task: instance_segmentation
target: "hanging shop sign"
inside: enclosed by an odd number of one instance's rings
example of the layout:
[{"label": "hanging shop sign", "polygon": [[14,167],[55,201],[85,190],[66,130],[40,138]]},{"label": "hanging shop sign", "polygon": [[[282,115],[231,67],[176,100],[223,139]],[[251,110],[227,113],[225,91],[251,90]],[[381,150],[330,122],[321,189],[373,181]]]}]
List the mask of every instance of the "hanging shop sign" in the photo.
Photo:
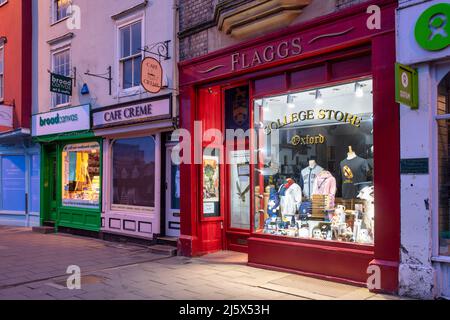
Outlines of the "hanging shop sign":
[{"label": "hanging shop sign", "polygon": [[11,128],[13,127],[13,107],[11,106],[4,105],[0,105],[0,126]]},{"label": "hanging shop sign", "polygon": [[418,109],[418,74],[416,70],[408,67],[401,64],[397,63],[395,68],[396,78],[396,102],[409,106],[412,109]]},{"label": "hanging shop sign", "polygon": [[93,111],[93,125],[95,129],[107,127],[145,122],[164,119],[172,119],[171,110],[171,97],[164,99],[147,101],[133,104],[129,104],[117,107],[109,107]]},{"label": "hanging shop sign", "polygon": [[32,118],[32,136],[44,136],[54,134],[86,130],[90,130],[90,105],[84,105],[76,107],[61,109],[51,112],[34,115]]},{"label": "hanging shop sign", "polygon": [[73,82],[72,78],[65,76],[53,73],[51,73],[50,76],[50,91],[54,93],[62,94],[70,96],[72,96],[72,90]]},{"label": "hanging shop sign", "polygon": [[424,49],[430,51],[438,51],[447,48],[450,44],[450,3],[440,3],[432,6],[422,13],[417,21],[415,28],[415,37],[418,44]]},{"label": "hanging shop sign", "polygon": [[141,83],[145,90],[151,93],[159,93],[163,85],[163,70],[161,65],[159,61],[155,59],[150,57],[146,57],[142,62],[141,67]]}]

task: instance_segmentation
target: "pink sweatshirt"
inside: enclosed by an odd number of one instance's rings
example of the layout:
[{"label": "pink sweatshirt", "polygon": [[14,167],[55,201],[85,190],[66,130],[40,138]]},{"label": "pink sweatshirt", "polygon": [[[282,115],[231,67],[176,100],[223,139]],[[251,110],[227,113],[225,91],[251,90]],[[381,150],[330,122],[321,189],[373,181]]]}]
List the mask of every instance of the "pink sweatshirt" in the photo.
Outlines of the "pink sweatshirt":
[{"label": "pink sweatshirt", "polygon": [[313,194],[325,195],[329,195],[330,197],[330,207],[334,209],[335,201],[335,195],[337,191],[336,184],[336,180],[329,171],[322,171],[316,178],[314,182],[313,190]]}]

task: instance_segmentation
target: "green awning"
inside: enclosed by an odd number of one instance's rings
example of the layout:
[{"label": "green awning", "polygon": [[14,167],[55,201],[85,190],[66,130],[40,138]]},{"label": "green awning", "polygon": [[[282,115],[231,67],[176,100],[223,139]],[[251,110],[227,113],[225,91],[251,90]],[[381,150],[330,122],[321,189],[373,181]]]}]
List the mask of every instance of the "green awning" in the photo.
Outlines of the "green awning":
[{"label": "green awning", "polygon": [[33,141],[40,143],[48,143],[60,141],[75,140],[87,139],[96,137],[93,132],[89,130],[90,131],[81,131],[73,132],[58,134],[44,136],[38,137],[33,137]]}]

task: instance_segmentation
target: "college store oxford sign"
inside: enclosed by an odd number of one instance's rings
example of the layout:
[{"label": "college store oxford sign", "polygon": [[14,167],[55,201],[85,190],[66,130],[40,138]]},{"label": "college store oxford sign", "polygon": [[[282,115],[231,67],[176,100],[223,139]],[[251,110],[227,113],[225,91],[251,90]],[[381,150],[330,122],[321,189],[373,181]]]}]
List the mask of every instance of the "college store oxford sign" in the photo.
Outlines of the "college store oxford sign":
[{"label": "college store oxford sign", "polygon": [[108,107],[93,111],[93,127],[96,129],[115,126],[125,125],[172,118],[172,114],[171,97],[158,100],[149,100],[137,103]]},{"label": "college store oxford sign", "polygon": [[81,106],[59,109],[58,110],[46,113],[37,114],[32,117],[32,135],[36,137],[62,133],[86,130],[90,130],[90,105],[81,105]]}]

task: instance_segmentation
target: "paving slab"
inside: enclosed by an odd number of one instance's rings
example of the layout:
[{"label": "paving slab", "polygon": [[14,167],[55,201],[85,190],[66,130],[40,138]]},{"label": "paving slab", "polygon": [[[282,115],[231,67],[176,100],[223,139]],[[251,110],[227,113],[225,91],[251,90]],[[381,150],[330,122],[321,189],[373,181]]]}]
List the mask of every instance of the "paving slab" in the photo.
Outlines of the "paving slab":
[{"label": "paving slab", "polygon": [[[198,300],[276,300],[344,299],[373,300],[399,299],[397,297],[373,294],[366,289],[275,271],[255,268],[247,266],[247,255],[233,252],[220,252],[199,258],[171,257],[151,253],[149,248],[142,246],[108,242],[102,240],[64,234],[39,234],[25,228],[9,228],[0,226],[0,271],[0,300],[16,299],[25,300],[167,300],[177,299]],[[80,290],[69,290],[66,286],[67,276],[66,272],[69,265],[78,265],[81,269],[81,281],[82,285]]]}]

